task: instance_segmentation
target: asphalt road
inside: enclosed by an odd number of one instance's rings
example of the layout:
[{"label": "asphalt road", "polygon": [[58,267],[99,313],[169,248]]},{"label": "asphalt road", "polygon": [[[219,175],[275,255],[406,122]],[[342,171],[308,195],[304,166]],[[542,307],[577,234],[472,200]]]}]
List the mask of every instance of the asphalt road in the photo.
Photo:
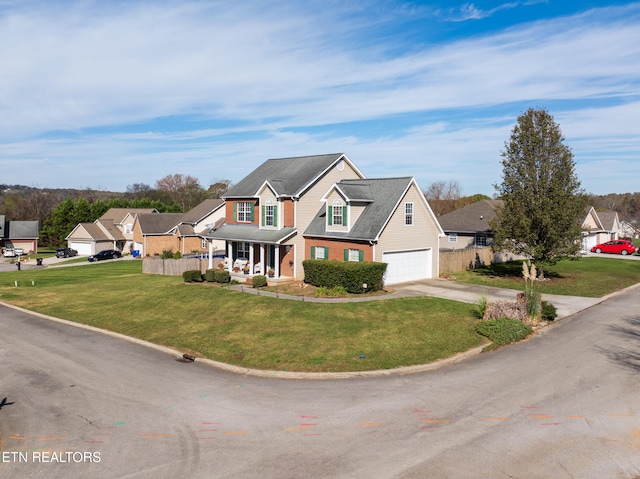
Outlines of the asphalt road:
[{"label": "asphalt road", "polygon": [[3,461],[0,465],[0,477],[33,478],[329,478],[640,478],[640,317],[637,287],[552,326],[531,340],[430,372],[420,374],[315,381],[243,376],[213,368],[201,362],[185,363],[176,355],[0,306],[0,431]]}]

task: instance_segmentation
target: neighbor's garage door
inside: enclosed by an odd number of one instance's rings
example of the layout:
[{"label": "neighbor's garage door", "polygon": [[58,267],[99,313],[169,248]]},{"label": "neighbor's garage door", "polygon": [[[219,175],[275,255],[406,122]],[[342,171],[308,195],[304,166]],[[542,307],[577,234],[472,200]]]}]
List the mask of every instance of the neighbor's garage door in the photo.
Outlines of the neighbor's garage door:
[{"label": "neighbor's garage door", "polygon": [[92,253],[92,243],[72,241],[68,241],[70,242],[68,244],[70,248],[77,250],[79,255],[91,255]]},{"label": "neighbor's garage door", "polygon": [[382,261],[388,264],[385,277],[385,284],[389,284],[430,278],[432,269],[432,249],[422,249],[418,250],[395,252],[383,252]]}]

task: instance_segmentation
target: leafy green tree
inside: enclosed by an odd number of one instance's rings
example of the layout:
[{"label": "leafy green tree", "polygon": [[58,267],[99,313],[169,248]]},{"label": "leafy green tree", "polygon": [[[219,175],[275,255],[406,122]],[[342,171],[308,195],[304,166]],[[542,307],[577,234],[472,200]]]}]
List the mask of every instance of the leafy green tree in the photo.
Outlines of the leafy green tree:
[{"label": "leafy green tree", "polygon": [[503,204],[492,223],[495,239],[495,248],[529,256],[534,262],[552,264],[561,259],[577,257],[580,247],[581,229],[580,220],[584,214],[586,199],[575,171],[575,163],[570,148],[563,143],[564,139],[559,126],[546,109],[529,109],[519,117],[505,148],[501,153],[503,170],[502,184],[494,185]]}]

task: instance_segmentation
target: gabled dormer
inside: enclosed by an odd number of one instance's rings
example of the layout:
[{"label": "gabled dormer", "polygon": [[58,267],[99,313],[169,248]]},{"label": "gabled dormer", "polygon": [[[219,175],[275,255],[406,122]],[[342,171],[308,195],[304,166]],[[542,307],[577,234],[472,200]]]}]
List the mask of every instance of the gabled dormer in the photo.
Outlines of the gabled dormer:
[{"label": "gabled dormer", "polygon": [[366,181],[361,182],[354,180],[348,184],[344,182],[332,185],[328,192],[322,198],[326,206],[326,230],[333,232],[349,232],[365,209],[373,200],[370,189]]},{"label": "gabled dormer", "polygon": [[259,224],[260,228],[269,229],[278,229],[282,223],[281,224],[280,216],[282,208],[279,208],[279,200],[274,189],[267,180],[258,192],[260,208],[260,219]]}]

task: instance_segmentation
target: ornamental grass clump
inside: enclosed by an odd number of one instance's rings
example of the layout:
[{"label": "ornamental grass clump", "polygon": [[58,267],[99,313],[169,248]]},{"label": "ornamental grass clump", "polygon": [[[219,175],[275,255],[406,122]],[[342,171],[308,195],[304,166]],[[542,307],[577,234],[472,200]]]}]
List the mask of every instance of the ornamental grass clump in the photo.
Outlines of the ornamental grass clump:
[{"label": "ornamental grass clump", "polygon": [[524,288],[526,309],[528,315],[531,320],[536,321],[540,319],[541,315],[541,294],[534,290],[534,284],[538,279],[536,265],[527,261],[523,261],[522,266],[522,272],[525,283],[525,290]]}]

